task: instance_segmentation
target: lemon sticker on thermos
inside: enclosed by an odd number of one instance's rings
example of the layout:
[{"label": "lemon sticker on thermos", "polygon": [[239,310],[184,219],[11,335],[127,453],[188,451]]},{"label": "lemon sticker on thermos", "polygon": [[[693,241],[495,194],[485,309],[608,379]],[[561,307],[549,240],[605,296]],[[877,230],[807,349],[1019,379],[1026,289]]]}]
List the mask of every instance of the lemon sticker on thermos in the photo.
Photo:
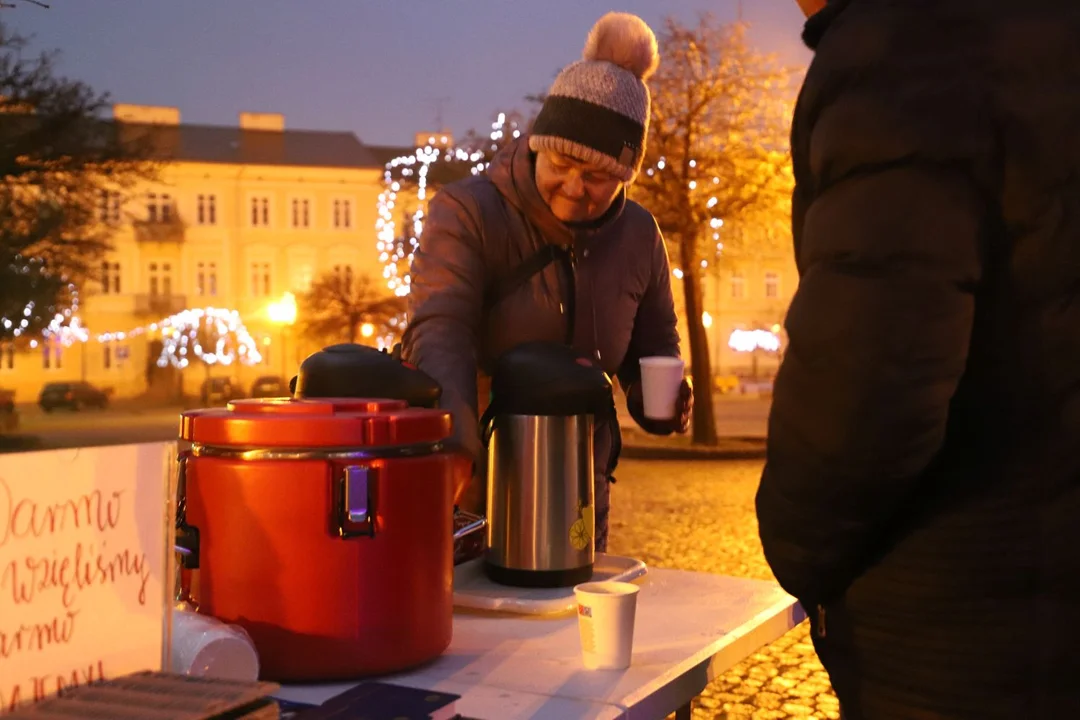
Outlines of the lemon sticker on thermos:
[{"label": "lemon sticker on thermos", "polygon": [[595,529],[595,516],[592,506],[588,506],[578,509],[579,518],[570,526],[570,532],[569,537],[571,545],[574,549],[580,551],[586,549],[592,541]]}]

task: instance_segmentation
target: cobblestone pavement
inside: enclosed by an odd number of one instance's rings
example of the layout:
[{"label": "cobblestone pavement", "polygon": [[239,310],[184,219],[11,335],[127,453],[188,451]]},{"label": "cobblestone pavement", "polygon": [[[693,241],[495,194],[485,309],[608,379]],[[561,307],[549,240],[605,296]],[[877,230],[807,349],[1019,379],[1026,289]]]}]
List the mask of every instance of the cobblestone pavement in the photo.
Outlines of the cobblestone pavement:
[{"label": "cobblestone pavement", "polygon": [[[612,497],[612,521],[609,551],[639,558],[652,566],[701,571],[758,579],[772,579],[758,540],[753,500],[762,467],[760,461],[734,462],[681,462],[627,461],[620,463]],[[827,676],[813,651],[806,622],[716,679],[694,703],[693,718],[700,720],[718,718],[746,718],[754,720],[779,720],[789,718],[839,719],[839,708]]]}]

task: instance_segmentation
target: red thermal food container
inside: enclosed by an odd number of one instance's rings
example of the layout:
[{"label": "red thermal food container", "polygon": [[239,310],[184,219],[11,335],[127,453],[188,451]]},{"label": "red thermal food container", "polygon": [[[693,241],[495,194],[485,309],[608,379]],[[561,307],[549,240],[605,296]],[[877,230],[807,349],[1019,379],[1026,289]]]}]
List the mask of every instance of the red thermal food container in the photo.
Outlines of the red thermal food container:
[{"label": "red thermal food container", "polygon": [[401,401],[351,399],[233,401],[226,408],[190,411],[182,415],[181,438],[193,444],[181,457],[181,501],[178,523],[197,535],[198,601],[201,611],[248,630],[259,654],[262,678],[286,682],[349,679],[407,669],[438,657],[450,643],[452,632],[453,519],[452,454],[442,448],[452,429],[449,412],[411,408]]}]

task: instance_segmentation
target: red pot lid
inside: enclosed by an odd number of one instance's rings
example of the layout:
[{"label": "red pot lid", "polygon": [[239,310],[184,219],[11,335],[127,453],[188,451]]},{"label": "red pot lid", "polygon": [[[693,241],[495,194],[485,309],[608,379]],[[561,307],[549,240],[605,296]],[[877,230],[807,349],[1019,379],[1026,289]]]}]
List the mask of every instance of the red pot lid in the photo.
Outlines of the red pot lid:
[{"label": "red pot lid", "polygon": [[446,411],[408,407],[404,401],[376,399],[332,398],[308,399],[270,398],[231,401],[225,408],[195,410],[181,413],[180,439],[205,445],[240,448],[384,447],[439,442],[451,435],[451,415]]}]

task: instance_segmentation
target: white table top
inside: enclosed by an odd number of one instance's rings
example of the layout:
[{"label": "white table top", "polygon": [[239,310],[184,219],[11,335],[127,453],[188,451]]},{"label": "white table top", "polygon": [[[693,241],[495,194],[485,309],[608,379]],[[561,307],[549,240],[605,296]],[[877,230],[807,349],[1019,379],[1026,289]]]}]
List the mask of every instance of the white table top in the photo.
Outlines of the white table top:
[{"label": "white table top", "polygon": [[[453,640],[447,652],[432,663],[415,671],[382,678],[388,682],[462,695],[456,706],[460,714],[485,720],[606,718],[662,719],[700,693],[711,679],[790,630],[805,617],[794,599],[773,583],[667,569],[652,569],[640,582],[632,666],[623,671],[589,671],[582,668],[576,615],[548,618],[468,611],[455,611]],[[356,684],[284,687],[277,695],[290,700],[320,703]]]}]

